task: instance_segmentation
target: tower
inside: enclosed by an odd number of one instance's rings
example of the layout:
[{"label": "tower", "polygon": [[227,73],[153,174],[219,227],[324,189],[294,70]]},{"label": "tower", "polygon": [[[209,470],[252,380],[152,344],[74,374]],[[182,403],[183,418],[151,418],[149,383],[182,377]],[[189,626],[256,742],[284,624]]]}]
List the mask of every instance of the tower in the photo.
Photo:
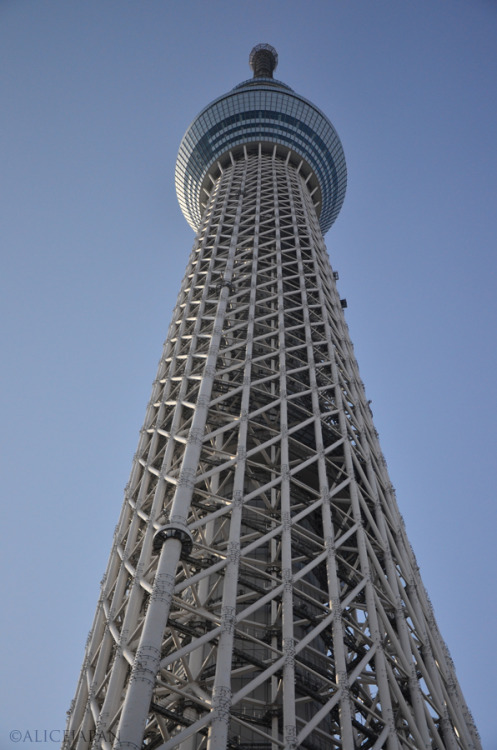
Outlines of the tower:
[{"label": "tower", "polygon": [[227,750],[335,750],[479,750],[480,744],[425,591],[398,510],[368,406],[323,239],[343,204],[347,180],[342,144],[329,120],[312,104],[272,77],[278,60],[275,49],[263,43],[249,55],[254,76],[207,106],[192,123],[180,145],[175,184],[182,209],[196,235],[149,403],[66,732],[66,749],[141,750]]}]

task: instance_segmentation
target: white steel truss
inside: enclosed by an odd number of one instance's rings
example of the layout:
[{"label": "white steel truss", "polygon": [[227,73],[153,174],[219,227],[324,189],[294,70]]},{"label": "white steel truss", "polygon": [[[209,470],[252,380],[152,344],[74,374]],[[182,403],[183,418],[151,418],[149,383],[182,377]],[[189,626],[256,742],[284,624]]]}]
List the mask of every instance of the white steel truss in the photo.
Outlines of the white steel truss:
[{"label": "white steel truss", "polygon": [[68,726],[66,749],[109,748],[163,750],[292,750],[297,747],[312,750],[480,750],[478,736],[435,621],[395,500],[364,391],[307,180],[289,157],[257,144],[234,153],[213,182],[185,275],[159,367],[126,494]]}]

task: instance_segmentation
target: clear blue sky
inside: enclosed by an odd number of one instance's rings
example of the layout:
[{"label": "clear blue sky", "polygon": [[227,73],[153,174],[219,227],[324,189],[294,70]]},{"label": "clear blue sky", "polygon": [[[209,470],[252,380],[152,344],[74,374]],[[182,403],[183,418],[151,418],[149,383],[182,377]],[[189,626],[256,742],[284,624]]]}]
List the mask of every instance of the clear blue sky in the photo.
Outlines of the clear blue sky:
[{"label": "clear blue sky", "polygon": [[[0,0],[0,221],[2,334],[1,475],[3,517],[1,750],[15,750],[8,731],[63,730],[82,661],[83,653],[156,366],[193,239],[175,198],[173,176],[177,147],[190,121],[205,104],[251,75],[247,61],[252,45],[265,41],[278,48],[278,77],[315,103],[330,117],[342,139],[349,168],[349,187],[341,215],[326,239],[341,294],[348,299],[347,320],[400,506],[429,593],[486,750],[497,750],[495,723],[496,409],[497,6],[493,0],[286,0],[211,2],[152,0]],[[57,744],[43,741],[36,747],[53,750]]]}]

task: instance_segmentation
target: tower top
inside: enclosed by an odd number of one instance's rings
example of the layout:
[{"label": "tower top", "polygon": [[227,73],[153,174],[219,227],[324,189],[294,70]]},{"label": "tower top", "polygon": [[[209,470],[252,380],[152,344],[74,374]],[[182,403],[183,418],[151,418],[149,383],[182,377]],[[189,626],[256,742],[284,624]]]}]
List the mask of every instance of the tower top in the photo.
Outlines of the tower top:
[{"label": "tower top", "polygon": [[278,54],[274,47],[264,42],[253,47],[249,57],[249,64],[254,74],[254,78],[264,77],[269,78],[273,78],[273,73],[277,66],[278,62]]},{"label": "tower top", "polygon": [[250,54],[249,61],[254,77],[241,83],[206,106],[193,121],[183,137],[177,159],[175,177],[177,196],[185,217],[192,228],[197,230],[213,184],[226,165],[260,150],[291,162],[299,171],[310,191],[323,234],[328,230],[336,218],[343,203],[347,181],[345,159],[340,139],[328,118],[313,104],[273,76],[278,60],[278,54],[271,45],[265,43],[254,46]]}]

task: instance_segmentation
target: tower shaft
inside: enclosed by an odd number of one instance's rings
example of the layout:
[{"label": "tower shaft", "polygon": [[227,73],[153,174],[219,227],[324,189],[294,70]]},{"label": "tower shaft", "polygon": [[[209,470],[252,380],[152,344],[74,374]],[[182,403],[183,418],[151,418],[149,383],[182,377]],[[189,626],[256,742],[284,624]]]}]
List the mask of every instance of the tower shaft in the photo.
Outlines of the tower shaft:
[{"label": "tower shaft", "polygon": [[297,155],[285,147],[258,144],[231,151],[229,161],[211,176],[211,187],[173,316],[133,466],[68,727],[67,749],[118,748],[288,750],[336,750],[479,749],[480,745],[445,646],[439,634],[395,500],[360,377],[317,217],[314,197]]}]

